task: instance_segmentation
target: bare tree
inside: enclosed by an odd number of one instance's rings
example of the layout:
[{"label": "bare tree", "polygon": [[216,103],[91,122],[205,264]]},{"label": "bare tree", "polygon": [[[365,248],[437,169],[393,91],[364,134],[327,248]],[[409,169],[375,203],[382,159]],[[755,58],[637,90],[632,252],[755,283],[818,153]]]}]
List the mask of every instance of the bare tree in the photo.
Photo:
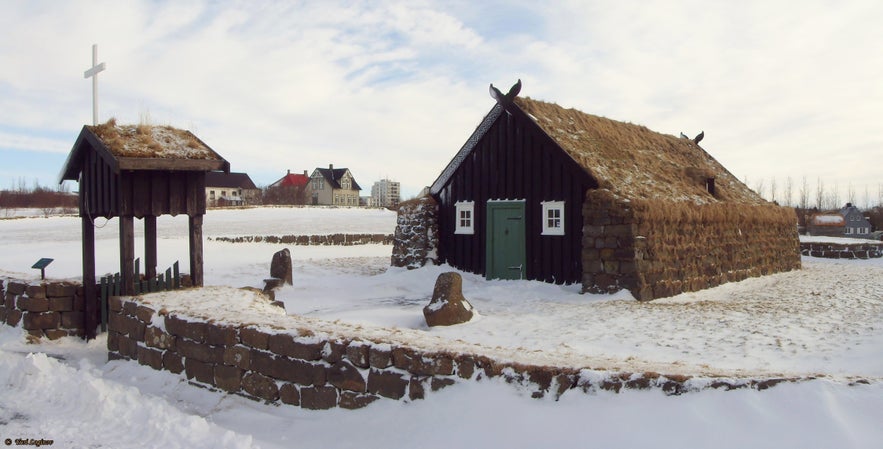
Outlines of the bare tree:
[{"label": "bare tree", "polygon": [[792,206],[793,196],[793,181],[791,176],[787,176],[785,182],[783,189],[784,203],[785,206]]},{"label": "bare tree", "polygon": [[816,195],[815,197],[816,203],[816,207],[819,211],[823,210],[825,193],[824,187],[824,183],[821,179],[817,177]]},{"label": "bare tree", "polygon": [[867,184],[865,186],[863,200],[864,209],[867,210],[871,208],[871,204],[869,188]]},{"label": "bare tree", "polygon": [[841,204],[838,184],[835,182],[831,193],[828,200],[828,209],[832,210],[840,208]]},{"label": "bare tree", "polygon": [[802,178],[802,183],[799,190],[799,207],[804,210],[808,208],[809,196],[808,186],[808,182],[805,174]]},{"label": "bare tree", "polygon": [[777,202],[778,198],[777,197],[777,182],[775,177],[773,176],[770,180],[770,201],[775,202]]},{"label": "bare tree", "polygon": [[851,181],[848,183],[847,192],[847,202],[853,204],[851,205],[857,206],[856,196],[856,192],[854,187]]},{"label": "bare tree", "polygon": [[759,195],[762,197],[765,197],[765,189],[764,182],[763,178],[760,178],[755,185],[754,191]]},{"label": "bare tree", "polygon": [[801,185],[798,192],[799,198],[799,211],[798,216],[799,224],[806,227],[806,220],[807,210],[809,206],[809,188],[807,179],[805,175],[802,178]]}]

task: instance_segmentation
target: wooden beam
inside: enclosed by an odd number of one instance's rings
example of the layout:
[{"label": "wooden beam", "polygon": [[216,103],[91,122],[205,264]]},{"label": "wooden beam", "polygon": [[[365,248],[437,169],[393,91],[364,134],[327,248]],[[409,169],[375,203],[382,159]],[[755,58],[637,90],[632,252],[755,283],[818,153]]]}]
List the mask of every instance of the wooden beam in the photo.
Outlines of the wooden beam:
[{"label": "wooden beam", "polygon": [[[84,296],[84,337],[89,340],[94,339],[100,320],[99,300],[97,294],[95,274],[95,240],[94,227],[91,220],[86,214],[82,214],[81,219],[82,241],[82,261]],[[80,196],[84,195],[81,191]]]},{"label": "wooden beam", "polygon": [[118,161],[120,170],[152,170],[175,171],[203,171],[224,170],[226,161],[222,160],[198,159],[176,159],[154,158],[120,157],[116,160]]},{"label": "wooden beam", "polygon": [[203,258],[203,229],[202,231],[203,218],[203,214],[189,215],[189,238],[190,260],[190,271],[192,282],[194,287],[201,287],[204,285]]},{"label": "wooden beam", "polygon": [[130,215],[119,216],[120,262],[120,271],[122,286],[121,291],[121,295],[135,295],[134,284],[134,217]]},{"label": "wooden beam", "polygon": [[130,175],[133,179],[132,184],[132,207],[133,215],[139,219],[151,214],[151,183],[150,174],[142,171],[136,171]]},{"label": "wooden beam", "polygon": [[157,258],[157,217],[153,215],[148,215],[143,218],[144,222],[145,254],[145,275],[147,279],[151,279],[156,276]]}]

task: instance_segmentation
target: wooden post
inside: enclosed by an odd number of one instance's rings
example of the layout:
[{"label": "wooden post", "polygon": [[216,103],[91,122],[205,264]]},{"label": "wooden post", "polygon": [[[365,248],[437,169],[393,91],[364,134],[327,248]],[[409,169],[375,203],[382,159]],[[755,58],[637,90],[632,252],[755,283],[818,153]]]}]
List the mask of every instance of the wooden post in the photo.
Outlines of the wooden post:
[{"label": "wooden post", "polygon": [[[84,335],[86,339],[95,339],[100,317],[100,313],[98,299],[96,290],[95,269],[95,243],[94,228],[91,219],[85,215],[81,217],[82,241],[82,262],[84,294]],[[80,195],[86,194],[81,192]]]},{"label": "wooden post", "polygon": [[120,270],[122,286],[121,291],[121,295],[135,295],[134,282],[134,217],[130,215],[119,217],[120,259]]},{"label": "wooden post", "polygon": [[189,236],[190,264],[191,278],[194,287],[201,287],[204,285],[203,264],[203,229],[202,231],[203,217],[202,213],[189,216]]},{"label": "wooden post", "polygon": [[148,215],[143,218],[144,222],[145,236],[145,275],[148,280],[156,277],[157,259],[157,217],[153,215]]}]

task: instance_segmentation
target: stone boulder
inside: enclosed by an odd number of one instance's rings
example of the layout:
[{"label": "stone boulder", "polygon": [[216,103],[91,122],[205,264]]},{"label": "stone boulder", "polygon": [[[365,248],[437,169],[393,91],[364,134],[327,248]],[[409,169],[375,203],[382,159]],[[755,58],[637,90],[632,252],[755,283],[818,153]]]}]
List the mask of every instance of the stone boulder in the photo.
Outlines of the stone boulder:
[{"label": "stone boulder", "polygon": [[288,285],[292,285],[293,281],[292,270],[292,264],[290,252],[287,248],[283,249],[283,250],[276,252],[273,256],[271,263],[270,276],[281,280]]},{"label": "stone boulder", "polygon": [[431,302],[422,310],[428,326],[445,326],[458,324],[470,321],[474,314],[472,305],[462,296],[462,277],[457,272],[449,272],[439,275],[436,282]]},{"label": "stone boulder", "polygon": [[271,300],[275,300],[275,295],[274,290],[286,284],[292,285],[293,281],[291,256],[290,252],[287,248],[275,253],[272,258],[271,263],[270,274],[271,278],[264,280],[265,285],[262,291],[269,296]]}]

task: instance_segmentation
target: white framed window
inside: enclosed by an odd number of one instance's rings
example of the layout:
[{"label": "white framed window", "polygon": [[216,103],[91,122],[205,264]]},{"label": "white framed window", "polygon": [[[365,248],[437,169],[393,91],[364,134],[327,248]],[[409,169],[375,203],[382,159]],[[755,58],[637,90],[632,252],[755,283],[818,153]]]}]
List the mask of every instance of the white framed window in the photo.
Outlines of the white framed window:
[{"label": "white framed window", "polygon": [[455,234],[474,234],[474,202],[471,201],[467,202],[459,202],[455,203]]},{"label": "white framed window", "polygon": [[546,201],[541,203],[542,205],[542,235],[565,235],[564,221],[565,217],[564,201]]}]

